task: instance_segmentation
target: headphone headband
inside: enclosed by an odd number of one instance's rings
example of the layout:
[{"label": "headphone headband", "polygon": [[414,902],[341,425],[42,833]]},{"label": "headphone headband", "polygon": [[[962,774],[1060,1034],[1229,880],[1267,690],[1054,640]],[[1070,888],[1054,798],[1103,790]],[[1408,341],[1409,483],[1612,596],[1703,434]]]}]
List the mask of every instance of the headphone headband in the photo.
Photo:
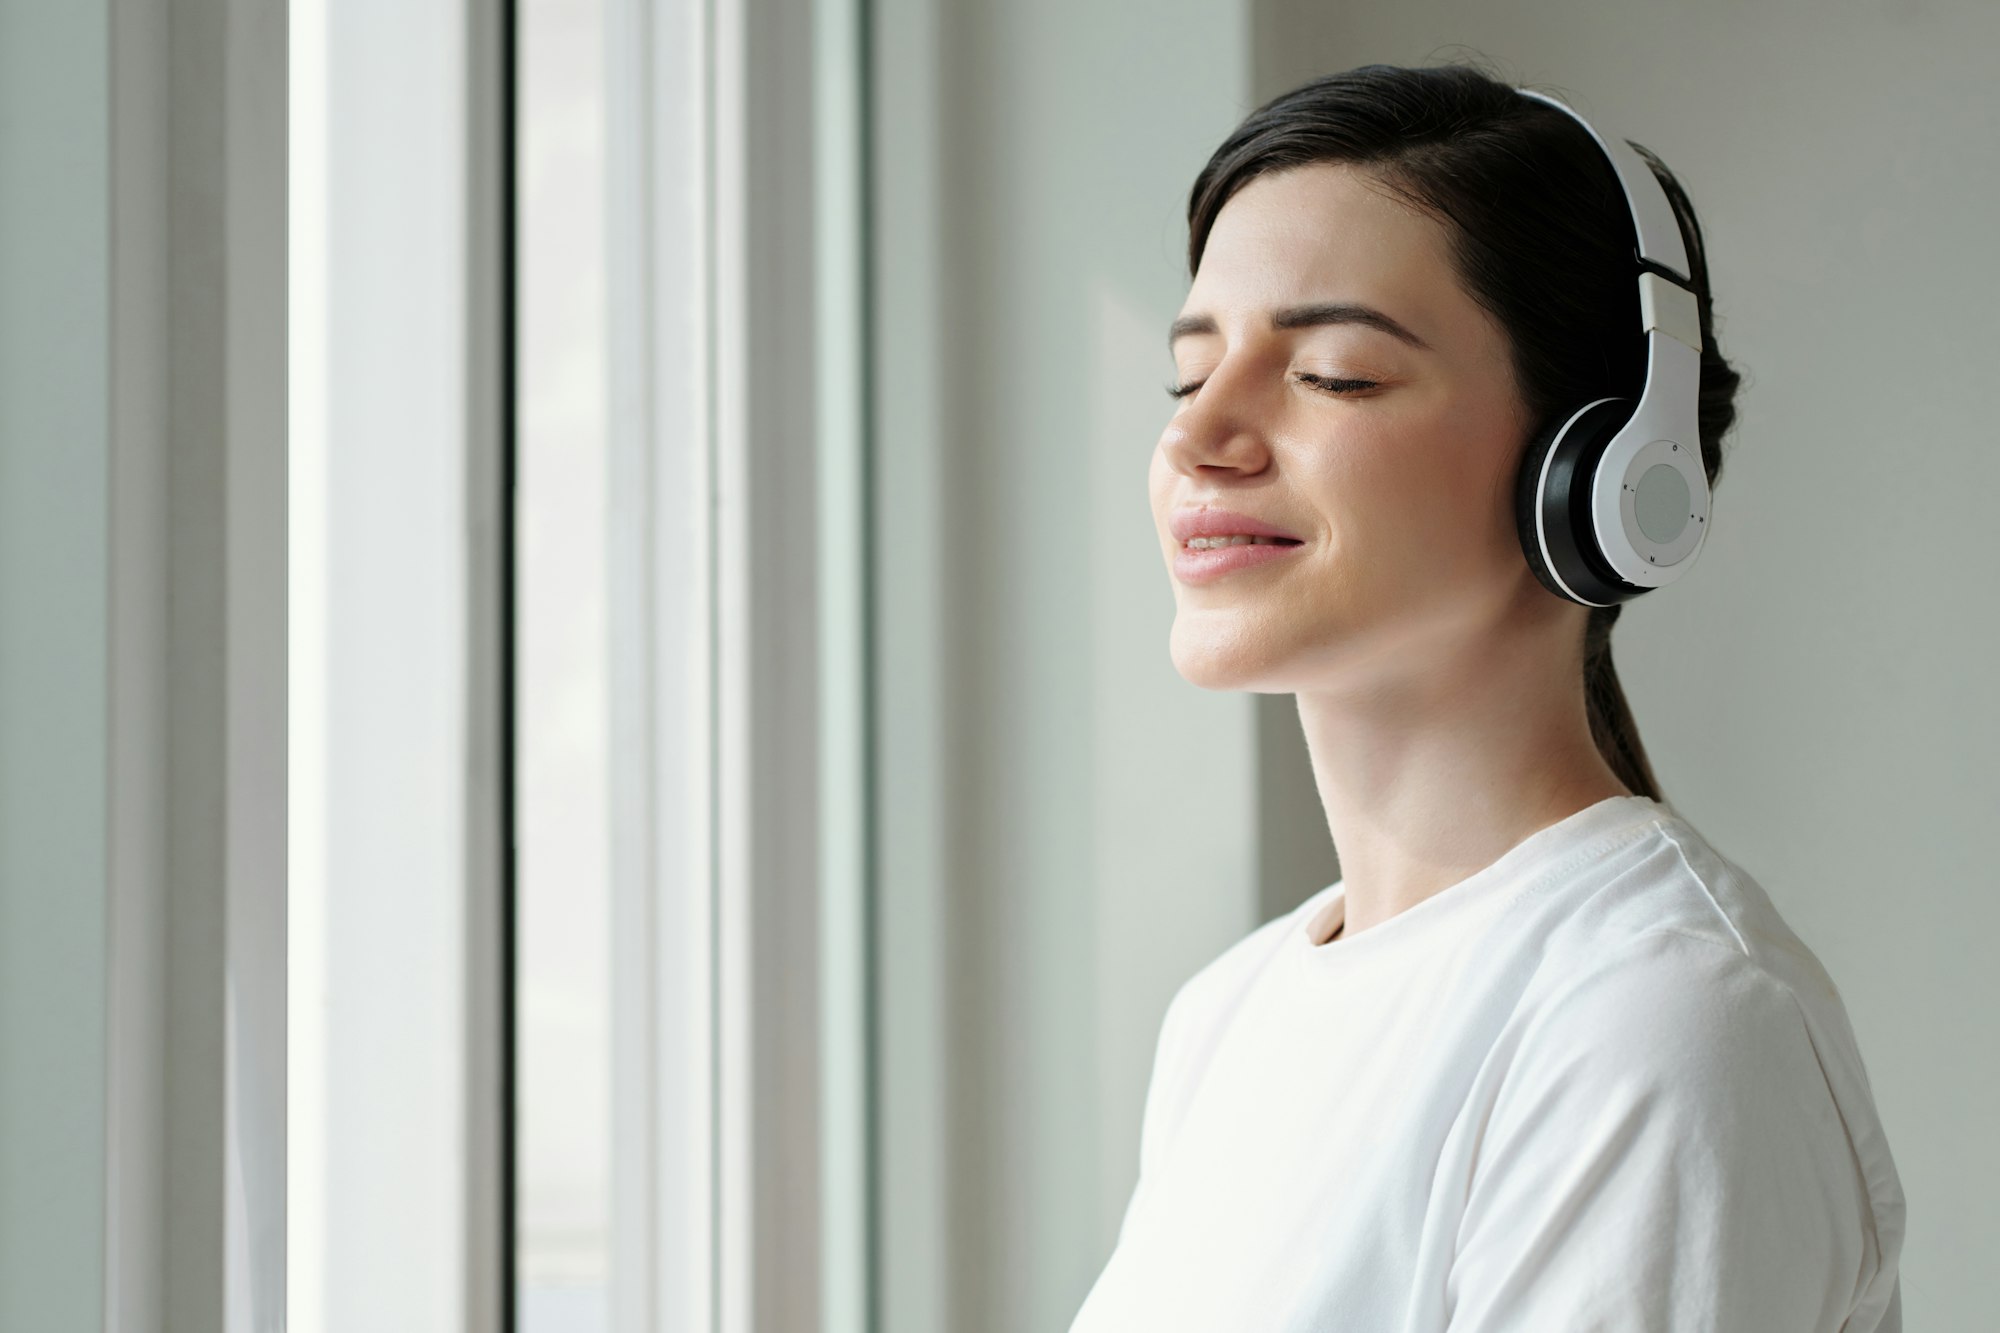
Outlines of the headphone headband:
[{"label": "headphone headband", "polygon": [[1692,289],[1690,271],[1679,223],[1666,193],[1646,160],[1625,140],[1606,137],[1570,106],[1546,94],[1519,88],[1520,94],[1559,109],[1582,126],[1600,146],[1619,180],[1636,228],[1637,261],[1651,270],[1638,274],[1643,334],[1659,330],[1699,352],[1701,348],[1698,301]]},{"label": "headphone headband", "polygon": [[1573,108],[1550,95],[1520,88],[1521,94],[1556,108],[1578,122],[1599,144],[1617,175],[1635,223],[1639,260],[1670,271],[1667,275],[1685,287],[1690,283],[1691,270],[1687,260],[1681,230],[1669,199],[1649,165],[1626,140],[1607,138]]}]

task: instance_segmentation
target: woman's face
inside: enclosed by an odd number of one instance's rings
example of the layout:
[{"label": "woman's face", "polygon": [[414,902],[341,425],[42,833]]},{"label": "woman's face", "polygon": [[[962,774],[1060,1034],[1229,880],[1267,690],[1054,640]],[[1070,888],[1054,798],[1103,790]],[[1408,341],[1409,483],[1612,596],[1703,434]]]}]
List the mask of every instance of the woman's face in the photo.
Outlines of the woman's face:
[{"label": "woman's face", "polygon": [[[1458,663],[1561,608],[1536,582],[1518,548],[1512,517],[1513,478],[1530,423],[1515,383],[1507,334],[1461,286],[1443,224],[1388,195],[1362,167],[1316,164],[1255,177],[1218,214],[1171,344],[1179,386],[1200,386],[1177,401],[1149,469],[1151,504],[1177,604],[1171,655],[1182,676],[1206,688],[1283,692],[1370,689],[1423,663]],[[1299,539],[1297,547],[1205,556],[1188,550],[1173,523],[1198,510],[1229,510]],[[1245,562],[1202,580],[1189,564]]]}]

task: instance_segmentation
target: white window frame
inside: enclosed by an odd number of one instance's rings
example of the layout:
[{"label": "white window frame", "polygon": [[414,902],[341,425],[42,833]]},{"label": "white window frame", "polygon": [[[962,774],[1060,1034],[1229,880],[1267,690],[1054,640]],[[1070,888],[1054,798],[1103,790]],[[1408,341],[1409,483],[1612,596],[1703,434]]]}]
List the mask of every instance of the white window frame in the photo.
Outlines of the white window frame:
[{"label": "white window frame", "polygon": [[860,10],[852,0],[661,5],[609,0],[613,567],[614,908],[616,931],[613,1326],[621,1333],[660,1329],[864,1329],[870,1321],[865,759],[862,318]]},{"label": "white window frame", "polygon": [[[854,0],[606,0],[611,106],[607,253],[611,327],[614,1058],[613,1327],[621,1333],[866,1327],[868,1250],[862,805],[860,443],[858,16]],[[504,188],[504,10],[481,0],[457,12],[330,3],[329,133],[336,160],[368,161],[330,184],[335,304],[375,291],[380,309],[329,320],[324,396],[337,426],[315,466],[335,469],[319,562],[350,618],[331,622],[325,695],[308,727],[328,745],[326,805],[308,843],[325,853],[377,844],[372,882],[327,883],[323,903],[371,926],[329,924],[330,954],[300,968],[321,981],[332,1022],[362,1025],[301,1043],[308,1057],[367,1045],[379,1076],[337,1061],[314,1094],[329,1098],[300,1203],[332,1261],[307,1261],[293,1325],[308,1333],[369,1314],[371,1328],[499,1328],[508,1262],[502,1170],[503,862],[501,472],[506,350],[497,339],[505,259],[495,206]],[[353,642],[389,626],[421,690],[381,716],[341,715],[342,662],[390,645]],[[368,798],[368,779],[415,769],[441,816],[411,827]],[[371,1108],[416,1090],[423,1104],[397,1143],[372,1148],[358,1136]],[[393,928],[396,952],[436,958],[442,977],[369,970],[368,939]],[[395,475],[398,456],[408,522],[382,522],[360,478]],[[380,338],[395,338],[402,359],[366,355]],[[364,225],[393,207],[397,229]],[[374,909],[402,901],[397,923]]]},{"label": "white window frame", "polygon": [[502,1328],[505,1285],[501,939],[504,856],[501,687],[503,342],[503,0],[448,7],[294,0],[301,142],[294,178],[301,207],[292,275],[298,297],[293,508],[297,516],[293,733],[300,738],[292,882],[298,908],[288,950],[296,979],[290,1075],[292,1278],[286,1325],[301,1333]]}]

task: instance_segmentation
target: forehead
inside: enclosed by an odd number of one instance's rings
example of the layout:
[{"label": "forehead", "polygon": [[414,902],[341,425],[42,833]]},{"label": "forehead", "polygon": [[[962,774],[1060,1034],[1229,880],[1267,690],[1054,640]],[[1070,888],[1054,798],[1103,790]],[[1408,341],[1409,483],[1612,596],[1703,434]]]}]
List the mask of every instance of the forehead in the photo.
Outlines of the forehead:
[{"label": "forehead", "polygon": [[1232,323],[1269,308],[1328,300],[1355,301],[1379,308],[1435,345],[1464,336],[1483,313],[1460,286],[1445,224],[1392,195],[1365,169],[1346,164],[1317,163],[1256,176],[1227,201],[1215,220],[1181,313],[1213,315],[1229,336]]}]

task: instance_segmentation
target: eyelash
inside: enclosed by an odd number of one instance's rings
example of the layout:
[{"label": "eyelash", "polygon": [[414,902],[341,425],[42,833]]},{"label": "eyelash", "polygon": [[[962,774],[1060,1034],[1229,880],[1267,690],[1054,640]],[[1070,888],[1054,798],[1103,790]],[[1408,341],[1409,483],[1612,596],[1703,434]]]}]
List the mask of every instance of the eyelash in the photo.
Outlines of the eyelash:
[{"label": "eyelash", "polygon": [[[1337,394],[1354,392],[1379,387],[1379,382],[1355,379],[1342,379],[1305,373],[1299,373],[1296,378],[1328,392]],[[1166,386],[1166,391],[1170,397],[1178,400],[1192,393],[1201,387],[1201,382],[1181,385],[1170,384]]]}]

